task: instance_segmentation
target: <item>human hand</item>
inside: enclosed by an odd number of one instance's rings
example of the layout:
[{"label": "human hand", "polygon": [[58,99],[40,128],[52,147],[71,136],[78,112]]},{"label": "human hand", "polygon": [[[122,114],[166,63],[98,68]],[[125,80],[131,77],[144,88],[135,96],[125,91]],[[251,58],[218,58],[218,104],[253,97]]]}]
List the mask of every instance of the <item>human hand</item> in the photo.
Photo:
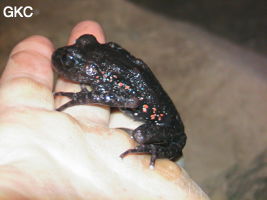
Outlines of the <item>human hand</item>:
[{"label": "human hand", "polygon": [[[110,122],[110,112],[108,107],[91,105],[73,106],[60,113],[54,110],[68,100],[64,98],[54,98],[52,93],[53,83],[53,74],[51,66],[51,55],[53,51],[53,46],[49,40],[40,36],[33,36],[22,41],[13,49],[0,81],[0,199],[141,199],[209,199],[202,191],[187,175],[185,171],[172,162],[164,159],[157,160],[154,171],[149,168],[149,155],[139,156],[131,155],[121,160],[119,155],[126,150],[134,146],[133,142],[128,135],[121,130],[108,127],[115,127],[120,120],[120,116]],[[104,42],[104,36],[101,27],[93,21],[80,22],[73,30],[69,40],[70,44],[81,35],[88,33],[95,35],[99,42]],[[78,85],[59,79],[56,84],[56,91],[75,91],[80,89]]]}]

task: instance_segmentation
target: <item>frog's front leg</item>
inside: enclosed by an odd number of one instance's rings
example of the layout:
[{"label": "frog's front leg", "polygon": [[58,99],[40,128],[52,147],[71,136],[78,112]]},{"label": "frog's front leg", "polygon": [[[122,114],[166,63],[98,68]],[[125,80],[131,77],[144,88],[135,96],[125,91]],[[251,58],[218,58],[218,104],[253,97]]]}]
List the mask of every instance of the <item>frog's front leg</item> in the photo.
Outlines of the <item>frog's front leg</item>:
[{"label": "frog's front leg", "polygon": [[161,158],[167,158],[171,160],[175,160],[182,156],[182,150],[186,142],[186,136],[183,132],[179,133],[172,127],[161,126],[150,123],[148,124],[143,124],[133,131],[132,136],[139,145],[135,149],[130,149],[121,154],[120,157],[122,158],[129,154],[136,153],[140,153],[151,154],[150,166],[153,168],[155,164],[156,159]]},{"label": "frog's front leg", "polygon": [[81,85],[81,91],[76,93],[72,92],[57,92],[53,95],[56,96],[65,96],[71,99],[70,101],[56,109],[57,111],[61,111],[69,107],[77,105],[83,105],[91,103],[94,104],[98,104],[105,105],[113,107],[135,108],[140,104],[139,99],[135,97],[120,95],[115,94],[107,92],[107,93],[102,94],[92,91],[88,91],[86,87],[83,85]]},{"label": "frog's front leg", "polygon": [[87,90],[87,88],[83,85],[81,85],[81,91],[79,92],[73,93],[75,92],[58,92],[54,93],[54,96],[64,96],[70,98],[68,99],[72,99],[70,101],[64,104],[55,110],[60,111],[61,111],[69,107],[76,105],[80,105],[87,104],[91,98],[91,92]]}]

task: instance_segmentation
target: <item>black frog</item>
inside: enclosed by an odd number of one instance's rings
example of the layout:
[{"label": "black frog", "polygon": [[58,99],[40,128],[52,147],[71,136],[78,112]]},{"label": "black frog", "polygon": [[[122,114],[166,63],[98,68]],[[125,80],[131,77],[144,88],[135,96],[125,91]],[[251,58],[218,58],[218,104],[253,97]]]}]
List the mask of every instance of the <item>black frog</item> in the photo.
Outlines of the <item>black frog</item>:
[{"label": "black frog", "polygon": [[[157,158],[167,158],[173,161],[182,156],[182,150],[186,142],[186,137],[182,120],[173,103],[147,65],[141,60],[136,58],[116,43],[110,42],[103,44],[98,43],[94,36],[86,34],[78,38],[75,44],[57,49],[52,56],[52,61],[56,72],[61,76],[68,80],[81,84],[81,91],[76,93],[66,92],[58,92],[54,94],[57,96],[65,96],[71,99],[70,101],[57,109],[59,111],[71,106],[86,104],[96,104],[107,105],[113,108],[120,108],[118,109],[135,120],[143,122],[143,124],[131,131],[132,137],[138,144],[134,149],[129,149],[120,155],[122,159],[126,154],[137,153],[151,154],[150,166],[153,167]],[[86,87],[87,84],[93,89],[89,91]]]}]

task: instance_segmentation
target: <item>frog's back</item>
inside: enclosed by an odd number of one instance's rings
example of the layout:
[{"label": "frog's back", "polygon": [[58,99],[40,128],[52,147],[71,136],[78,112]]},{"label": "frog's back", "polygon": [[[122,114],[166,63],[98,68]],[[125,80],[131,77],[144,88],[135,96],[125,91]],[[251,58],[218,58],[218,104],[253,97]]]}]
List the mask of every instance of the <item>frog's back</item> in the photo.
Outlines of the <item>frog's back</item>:
[{"label": "frog's back", "polygon": [[161,85],[160,83],[151,70],[141,59],[136,58],[127,51],[123,49],[118,45],[114,43],[107,43],[107,48],[111,48],[113,50],[105,55],[109,58],[117,58],[110,61],[113,62],[113,66],[120,66],[119,68],[125,73],[127,73],[128,78],[135,89],[137,94],[141,97],[141,104],[135,109],[131,109],[123,108],[121,109],[133,117],[138,120],[152,121],[159,125],[170,126],[180,131],[184,131],[184,126],[180,116],[176,109],[176,108],[172,101]]}]

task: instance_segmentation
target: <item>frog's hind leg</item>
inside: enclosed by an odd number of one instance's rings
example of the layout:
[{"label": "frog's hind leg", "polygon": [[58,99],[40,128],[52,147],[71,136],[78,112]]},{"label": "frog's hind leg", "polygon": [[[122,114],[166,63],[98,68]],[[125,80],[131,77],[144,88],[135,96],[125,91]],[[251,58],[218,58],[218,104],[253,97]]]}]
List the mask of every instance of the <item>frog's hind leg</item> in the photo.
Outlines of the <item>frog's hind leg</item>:
[{"label": "frog's hind leg", "polygon": [[139,145],[135,148],[134,149],[130,149],[121,154],[120,157],[123,158],[129,154],[151,154],[150,164],[150,168],[152,168],[153,169],[155,165],[155,161],[160,158],[167,158],[173,161],[182,156],[182,152],[180,148],[178,147],[176,143],[169,144],[171,145],[166,146],[151,144],[147,144]]},{"label": "frog's hind leg", "polygon": [[144,124],[140,126],[134,130],[132,135],[135,141],[139,144],[136,148],[128,150],[121,154],[121,158],[122,158],[129,154],[138,153],[151,154],[150,167],[154,167],[156,159],[161,158],[167,158],[173,161],[177,159],[182,156],[182,150],[185,144],[186,140],[186,136],[181,129],[178,133],[177,130],[171,127],[156,125],[152,123],[147,123],[149,124]]},{"label": "frog's hind leg", "polygon": [[128,134],[129,134],[132,139],[134,137],[132,135],[134,130],[127,128],[118,128],[124,131]]},{"label": "frog's hind leg", "polygon": [[155,162],[157,158],[156,149],[157,148],[153,145],[138,145],[137,147],[133,149],[129,149],[120,155],[121,158],[123,158],[129,154],[151,154],[150,167],[153,168],[154,168]]}]

